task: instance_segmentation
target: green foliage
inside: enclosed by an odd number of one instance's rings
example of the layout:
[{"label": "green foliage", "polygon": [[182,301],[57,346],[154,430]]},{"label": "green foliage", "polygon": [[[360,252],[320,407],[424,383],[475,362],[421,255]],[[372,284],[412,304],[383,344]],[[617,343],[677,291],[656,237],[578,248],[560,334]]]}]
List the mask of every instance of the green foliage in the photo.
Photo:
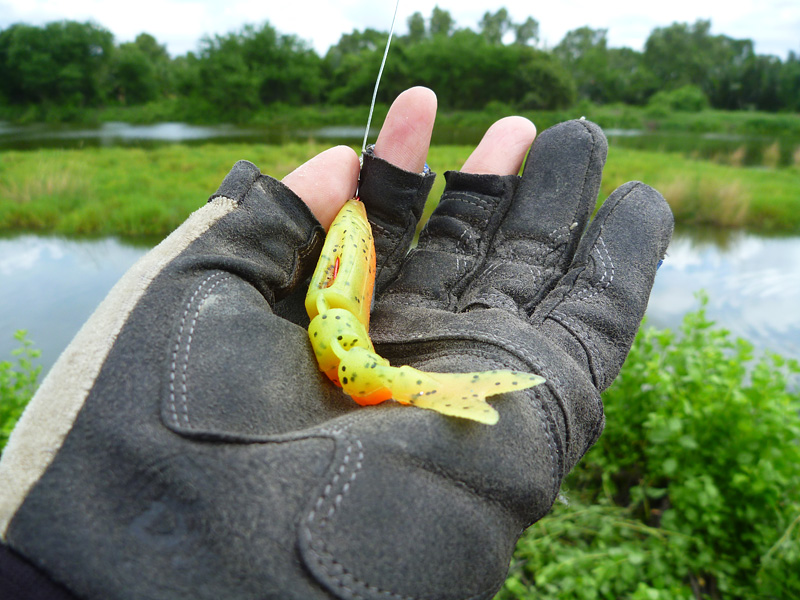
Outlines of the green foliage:
[{"label": "green foliage", "polygon": [[0,93],[12,104],[53,104],[74,108],[99,105],[107,96],[105,86],[113,44],[112,33],[95,24],[60,21],[38,27],[16,24],[0,32]]},{"label": "green foliage", "polygon": [[[570,77],[550,54],[521,43],[503,45],[497,36],[507,29],[501,24],[485,24],[486,31],[479,34],[467,29],[458,30],[449,35],[417,32],[414,37],[400,38],[392,45],[392,59],[387,63],[378,96],[379,100],[388,103],[403,90],[414,85],[424,85],[436,90],[439,106],[445,110],[481,109],[490,102],[500,100],[518,109],[554,109],[566,107],[574,101],[574,88]],[[372,94],[387,35],[369,29],[362,33],[354,32],[343,37],[338,44],[331,48],[325,58],[325,67],[331,91],[326,99],[331,104],[365,105]]]},{"label": "green foliage", "polygon": [[706,317],[704,298],[700,309],[686,316],[679,336],[667,330],[642,329],[615,384],[604,393],[607,427],[600,440],[571,475],[567,486],[570,506],[560,506],[527,532],[519,544],[511,574],[500,598],[623,598],[640,599],[715,597],[748,598],[787,598],[800,596],[800,396],[796,388],[800,365],[771,354],[755,359],[751,345],[715,327]]},{"label": "green foliage", "polygon": [[583,27],[567,33],[564,38],[553,50],[553,54],[558,57],[572,75],[575,81],[579,98],[603,104],[618,102],[642,104],[648,96],[656,90],[660,83],[644,64],[642,55],[627,48],[607,48],[607,30]]},{"label": "green foliage", "polygon": [[406,83],[426,85],[435,89],[441,106],[450,109],[480,109],[493,100],[500,100],[523,109],[551,109],[564,108],[575,100],[573,83],[550,54],[522,44],[501,45],[493,43],[484,36],[468,30],[461,30],[446,38],[434,37],[405,48],[404,57],[410,76]]},{"label": "green foliage", "polygon": [[116,86],[114,92],[117,98],[123,103],[141,104],[156,99],[159,93],[154,64],[149,58],[135,43],[121,44],[114,54],[111,70]]},{"label": "green foliage", "polygon": [[249,25],[237,33],[203,38],[196,62],[192,61],[192,69],[185,84],[185,90],[203,109],[206,113],[239,121],[245,120],[258,107],[280,101],[292,104],[307,104],[316,102],[320,97],[321,80],[319,57],[294,35],[281,35],[267,23],[259,28]]},{"label": "green foliage", "polygon": [[705,93],[698,86],[692,85],[686,85],[673,90],[662,90],[650,97],[649,104],[651,107],[662,108],[667,112],[671,111],[690,112],[699,112],[709,107],[708,99]]},{"label": "green foliage", "polygon": [[796,112],[800,112],[800,56],[794,52],[790,52],[788,59],[784,64],[778,76],[778,92],[780,99],[780,105],[786,109]]},{"label": "green foliage", "polygon": [[159,45],[153,36],[142,32],[133,42],[119,45],[113,55],[111,65],[111,93],[121,104],[142,104],[156,100],[173,91],[173,75],[171,71],[170,59],[165,46]]},{"label": "green foliage", "polygon": [[20,347],[12,351],[13,361],[0,361],[0,454],[3,449],[13,428],[36,389],[41,366],[34,366],[34,360],[40,356],[40,351],[33,349],[33,343],[28,339],[25,330],[19,330],[14,335],[14,339],[19,342]]},{"label": "green foliage", "polygon": [[[270,24],[246,25],[239,31],[201,39],[197,51],[173,58],[151,35],[142,32],[134,42],[115,45],[111,33],[94,24],[63,21],[40,27],[16,24],[0,32],[0,117],[18,122],[91,120],[94,107],[136,106],[176,100],[174,117],[195,122],[248,122],[260,111],[269,106],[363,105],[369,102],[388,33],[371,29],[345,33],[323,59],[296,36],[281,34]],[[426,85],[436,90],[442,110],[481,110],[491,102],[502,102],[516,110],[559,110],[580,101],[601,105],[624,103],[643,106],[661,88],[669,92],[693,85],[702,90],[712,107],[729,110],[800,111],[800,59],[792,52],[785,62],[776,57],[755,55],[753,41],[711,34],[711,22],[679,23],[652,31],[644,52],[608,47],[607,30],[584,27],[569,32],[551,51],[538,48],[539,24],[533,17],[515,23],[505,7],[485,13],[476,30],[458,27],[451,13],[435,6],[427,19],[418,12],[408,18],[409,34],[397,36],[379,94],[379,101],[387,103],[410,85]],[[665,118],[668,104],[659,95],[649,110],[649,117]]]}]

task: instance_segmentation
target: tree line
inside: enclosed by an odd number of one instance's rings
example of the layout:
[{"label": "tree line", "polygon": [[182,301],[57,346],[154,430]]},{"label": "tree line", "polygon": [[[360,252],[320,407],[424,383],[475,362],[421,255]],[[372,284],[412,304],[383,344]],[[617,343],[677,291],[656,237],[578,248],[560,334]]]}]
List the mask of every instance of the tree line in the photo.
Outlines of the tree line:
[{"label": "tree line", "polygon": [[[454,110],[482,109],[491,102],[501,102],[520,110],[565,108],[579,101],[635,104],[662,103],[673,109],[693,110],[708,106],[727,110],[800,111],[800,56],[792,51],[786,59],[755,53],[753,41],[712,34],[710,20],[676,24],[652,30],[643,51],[608,47],[607,30],[584,27],[569,32],[553,49],[542,49],[539,44],[539,23],[531,17],[521,23],[513,22],[506,9],[486,13],[475,30],[458,27],[450,12],[435,7],[428,18],[417,12],[408,19],[408,33],[394,39],[378,99],[387,102],[406,87],[423,84],[436,90],[442,108]],[[271,24],[247,25],[237,32],[201,38],[197,51],[173,58],[153,36],[143,32],[132,42],[116,43],[111,32],[92,22],[59,21],[40,26],[16,24],[0,31],[0,102],[6,106],[71,107],[78,109],[116,105],[129,106],[167,99],[182,100],[206,117],[241,119],[267,105],[364,105],[369,101],[388,33],[372,29],[357,30],[343,35],[322,57],[297,36],[280,33]]]}]

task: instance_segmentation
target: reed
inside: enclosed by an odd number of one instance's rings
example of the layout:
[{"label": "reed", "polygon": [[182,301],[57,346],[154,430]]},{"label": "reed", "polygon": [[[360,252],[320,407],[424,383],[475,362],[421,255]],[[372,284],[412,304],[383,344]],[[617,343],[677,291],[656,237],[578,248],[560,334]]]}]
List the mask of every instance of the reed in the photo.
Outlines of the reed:
[{"label": "reed", "polygon": [[[252,160],[263,172],[279,178],[326,147],[312,142],[281,145],[242,144],[189,146],[171,145],[149,150],[134,148],[98,148],[75,150],[8,151],[0,153],[0,230],[7,233],[23,231],[81,235],[162,236],[170,232],[214,192],[233,164],[240,159]],[[800,166],[747,168],[690,159],[678,154],[625,149],[611,146],[600,196],[603,200],[617,187],[628,180],[641,180],[660,190],[671,204],[678,221],[728,227],[747,227],[763,231],[800,232]],[[472,149],[466,146],[433,146],[429,156],[430,166],[442,175],[446,170],[458,169]],[[427,209],[431,211],[443,189],[444,177],[438,177]]]}]

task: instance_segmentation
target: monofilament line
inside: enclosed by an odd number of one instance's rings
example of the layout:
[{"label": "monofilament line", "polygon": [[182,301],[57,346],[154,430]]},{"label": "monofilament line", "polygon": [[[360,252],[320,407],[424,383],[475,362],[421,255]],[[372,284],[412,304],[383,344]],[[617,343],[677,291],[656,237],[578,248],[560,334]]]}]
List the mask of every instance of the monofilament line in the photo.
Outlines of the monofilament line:
[{"label": "monofilament line", "polygon": [[374,108],[376,101],[379,85],[387,58],[395,26],[395,22],[399,7],[400,0],[397,0],[391,25],[389,34],[374,89],[368,117],[368,119],[362,146],[362,156],[366,149],[367,141],[369,134]]}]

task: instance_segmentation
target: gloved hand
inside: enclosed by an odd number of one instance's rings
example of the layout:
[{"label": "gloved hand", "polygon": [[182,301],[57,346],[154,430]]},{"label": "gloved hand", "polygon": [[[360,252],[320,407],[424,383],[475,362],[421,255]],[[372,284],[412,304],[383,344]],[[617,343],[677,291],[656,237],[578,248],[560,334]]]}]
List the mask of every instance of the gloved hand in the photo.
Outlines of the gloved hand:
[{"label": "gloved hand", "polygon": [[488,426],[389,403],[370,408],[358,408],[319,372],[302,323],[303,284],[316,261],[324,232],[306,206],[283,184],[260,174],[252,164],[238,163],[209,203],[135,266],[112,291],[52,370],[15,431],[0,464],[0,530],[5,544],[81,598],[475,599],[492,597],[503,581],[518,534],[549,510],[564,476],[601,433],[603,420],[599,393],[617,374],[644,312],[657,265],[670,239],[672,219],[663,198],[643,184],[628,184],[612,195],[584,233],[598,190],[607,145],[598,127],[575,120],[542,133],[522,177],[450,173],[442,201],[411,254],[405,256],[432,177],[399,170],[375,155],[366,157],[360,186],[377,242],[378,274],[371,332],[378,352],[394,361],[426,370],[464,371],[503,368],[533,371],[548,379],[542,386],[495,399],[501,422]]}]

